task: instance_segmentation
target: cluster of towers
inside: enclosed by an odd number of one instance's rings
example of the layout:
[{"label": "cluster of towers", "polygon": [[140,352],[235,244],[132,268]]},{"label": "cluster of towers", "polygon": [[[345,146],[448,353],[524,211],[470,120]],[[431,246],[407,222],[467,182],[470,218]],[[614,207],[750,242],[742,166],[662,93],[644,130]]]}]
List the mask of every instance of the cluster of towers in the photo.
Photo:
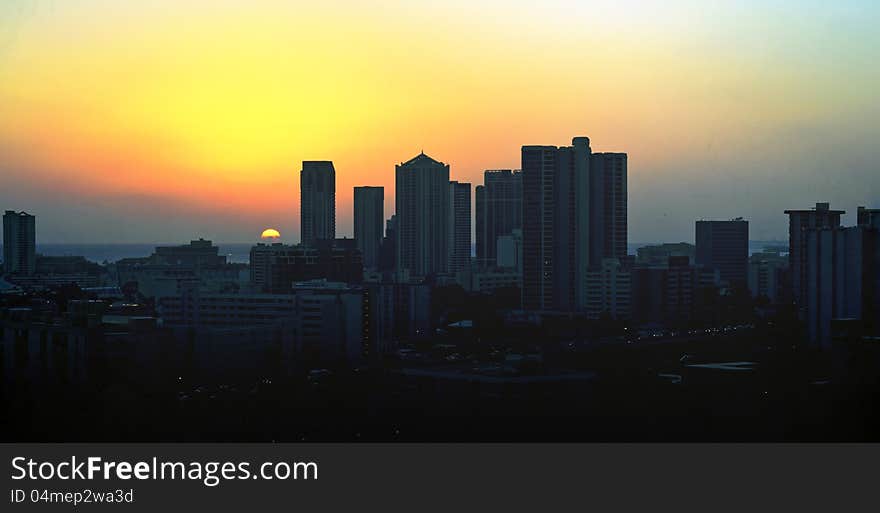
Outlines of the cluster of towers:
[{"label": "cluster of towers", "polygon": [[[514,269],[522,275],[523,308],[539,310],[580,310],[584,308],[586,273],[606,260],[627,256],[627,155],[623,153],[593,153],[587,137],[575,137],[571,146],[522,146],[521,170],[486,170],[483,185],[476,186],[474,216],[471,207],[471,184],[450,180],[450,166],[422,153],[395,166],[395,212],[385,224],[383,207],[384,193],[383,187],[354,187],[354,238],[367,269],[392,271],[409,279],[454,274],[466,270]],[[301,172],[302,238],[304,244],[335,237],[335,169],[330,161],[306,161]],[[472,221],[475,225],[476,261],[471,258]]]}]

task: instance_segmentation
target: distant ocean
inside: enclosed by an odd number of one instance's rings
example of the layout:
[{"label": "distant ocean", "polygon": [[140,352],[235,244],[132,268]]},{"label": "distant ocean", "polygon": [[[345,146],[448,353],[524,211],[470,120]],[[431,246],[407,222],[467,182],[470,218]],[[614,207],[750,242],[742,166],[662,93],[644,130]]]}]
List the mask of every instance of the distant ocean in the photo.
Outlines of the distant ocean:
[{"label": "distant ocean", "polygon": [[[754,253],[760,252],[769,247],[788,247],[788,240],[765,241],[751,240],[750,239],[748,251],[750,256]],[[646,243],[628,243],[627,248],[628,254],[635,255],[638,248],[651,245],[661,244],[664,242],[648,242]],[[693,242],[687,241],[667,241],[672,243],[679,242],[687,242],[693,244]]]},{"label": "distant ocean", "polygon": [[[113,262],[126,258],[146,257],[152,254],[157,244],[37,244],[37,252],[49,256],[83,256],[87,259],[98,263]],[[234,263],[248,263],[251,243],[219,243],[220,253],[227,256],[227,261]],[[765,247],[774,246],[787,246],[787,241],[749,241],[749,254],[762,251]],[[628,254],[636,254],[636,250],[641,247],[657,243],[629,243],[628,248]],[[172,243],[159,245],[175,245]]]},{"label": "distant ocean", "polygon": [[[135,258],[151,256],[156,246],[179,245],[180,243],[169,243],[167,244],[37,244],[37,252],[47,256],[82,256],[91,261],[99,263],[114,262],[124,258]],[[253,244],[247,243],[219,243],[220,255],[226,255],[229,263],[248,263],[250,251]]]}]

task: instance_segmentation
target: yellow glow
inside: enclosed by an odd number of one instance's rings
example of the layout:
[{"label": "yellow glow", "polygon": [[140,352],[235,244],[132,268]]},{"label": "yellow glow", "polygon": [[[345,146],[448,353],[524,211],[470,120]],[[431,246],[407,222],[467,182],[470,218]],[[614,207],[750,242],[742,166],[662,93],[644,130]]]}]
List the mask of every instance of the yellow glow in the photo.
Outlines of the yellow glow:
[{"label": "yellow glow", "polygon": [[659,3],[654,9],[610,8],[620,2],[584,2],[450,1],[305,2],[213,0],[130,2],[68,0],[55,2],[0,2],[0,172],[16,174],[53,192],[100,198],[131,196],[157,198],[204,213],[247,212],[247,218],[225,219],[246,235],[270,223],[289,233],[298,231],[298,172],[302,160],[333,160],[337,173],[337,224],[341,233],[350,233],[352,187],[360,185],[385,185],[386,214],[391,215],[394,198],[394,165],[423,151],[451,165],[451,178],[480,184],[483,169],[519,168],[520,144],[567,144],[573,135],[589,135],[596,151],[628,151],[633,181],[647,188],[666,171],[679,181],[719,163],[735,162],[743,155],[773,154],[772,139],[796,126],[815,126],[830,120],[846,127],[873,106],[877,73],[871,44],[855,45],[859,38],[841,29],[841,41],[821,39],[827,24],[802,22],[796,34],[783,23],[791,16],[758,16],[747,7],[704,7],[702,2]]},{"label": "yellow glow", "polygon": [[261,239],[277,239],[281,237],[280,233],[277,229],[268,228],[263,231],[261,235]]}]

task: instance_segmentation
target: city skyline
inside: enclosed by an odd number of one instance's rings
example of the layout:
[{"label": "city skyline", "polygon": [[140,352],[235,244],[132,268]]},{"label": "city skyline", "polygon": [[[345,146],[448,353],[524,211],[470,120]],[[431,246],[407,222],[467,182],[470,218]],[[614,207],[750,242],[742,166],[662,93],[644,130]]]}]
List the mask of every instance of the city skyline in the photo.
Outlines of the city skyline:
[{"label": "city skyline", "polygon": [[749,218],[754,239],[783,239],[787,230],[782,208],[824,201],[842,205],[877,205],[880,177],[871,163],[878,159],[877,92],[871,87],[880,77],[871,55],[880,6],[855,0],[814,8],[801,2],[733,2],[708,6],[691,1],[646,5],[553,1],[536,12],[516,3],[472,5],[455,1],[438,6],[388,2],[380,10],[336,1],[325,6],[236,3],[171,5],[104,5],[91,1],[31,3],[11,0],[0,6],[0,172],[13,186],[0,191],[5,208],[33,211],[44,220],[40,229],[46,242],[156,242],[185,239],[197,233],[218,241],[250,241],[266,226],[277,227],[288,241],[299,240],[297,167],[302,160],[331,159],[338,169],[337,232],[351,236],[353,186],[385,186],[385,212],[394,211],[393,164],[422,150],[450,164],[454,180],[478,184],[485,169],[517,169],[521,145],[553,144],[579,132],[603,143],[596,150],[629,154],[630,241],[691,241],[694,219]]}]

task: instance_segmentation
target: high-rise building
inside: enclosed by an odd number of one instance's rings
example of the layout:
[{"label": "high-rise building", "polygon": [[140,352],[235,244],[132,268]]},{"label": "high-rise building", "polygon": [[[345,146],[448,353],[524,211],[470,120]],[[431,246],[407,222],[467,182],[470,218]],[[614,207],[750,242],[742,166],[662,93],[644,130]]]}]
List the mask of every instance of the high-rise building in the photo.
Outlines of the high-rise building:
[{"label": "high-rise building", "polygon": [[590,161],[589,206],[589,236],[590,253],[589,257],[591,266],[600,267],[605,259],[624,258],[627,254],[627,153],[593,153]]},{"label": "high-rise building", "polygon": [[805,285],[806,263],[806,231],[817,228],[836,228],[840,226],[840,217],[846,211],[838,210],[831,210],[829,203],[816,203],[815,208],[808,210],[784,210],[789,216],[789,265],[793,298],[798,305],[804,308],[806,295]]},{"label": "high-rise building", "polygon": [[318,240],[330,240],[335,239],[335,169],[331,161],[303,161],[301,173],[301,239],[303,244],[312,245]]},{"label": "high-rise building", "polygon": [[383,235],[384,211],[384,187],[354,187],[354,238],[358,249],[362,252],[364,266],[368,269],[378,269],[380,251]]},{"label": "high-rise building", "polygon": [[582,311],[586,305],[586,275],[589,264],[589,197],[591,150],[588,137],[575,137],[570,147],[540,146],[522,146],[522,176],[523,198],[522,224],[523,238],[523,277],[522,300],[523,308],[529,310]]},{"label": "high-rise building", "polygon": [[432,274],[446,273],[448,269],[449,251],[449,166],[421,153],[408,161],[395,166],[395,210],[397,229],[397,270],[408,272],[411,277],[422,277]]},{"label": "high-rise building", "polygon": [[453,274],[459,271],[469,268],[471,252],[471,183],[452,181],[449,184],[450,220],[449,225],[449,272]]},{"label": "high-rise building", "polygon": [[722,281],[727,282],[729,286],[745,287],[748,280],[748,221],[738,218],[727,221],[696,221],[695,227],[696,237],[696,264],[718,270]]},{"label": "high-rise building", "polygon": [[35,216],[22,212],[7,210],[3,217],[3,270],[5,274],[14,274],[29,275],[34,274],[36,267],[35,244]]},{"label": "high-rise building", "polygon": [[853,227],[821,227],[804,230],[805,270],[803,277],[805,315],[809,343],[822,350],[831,350],[833,319],[843,319],[861,324],[863,333],[877,335],[880,314],[880,218],[871,222]]},{"label": "high-rise building", "polygon": [[476,253],[478,266],[484,269],[497,265],[496,258],[497,238],[510,235],[513,231],[521,229],[522,223],[522,173],[518,170],[486,170],[484,174],[484,185],[475,187],[475,209]]}]

